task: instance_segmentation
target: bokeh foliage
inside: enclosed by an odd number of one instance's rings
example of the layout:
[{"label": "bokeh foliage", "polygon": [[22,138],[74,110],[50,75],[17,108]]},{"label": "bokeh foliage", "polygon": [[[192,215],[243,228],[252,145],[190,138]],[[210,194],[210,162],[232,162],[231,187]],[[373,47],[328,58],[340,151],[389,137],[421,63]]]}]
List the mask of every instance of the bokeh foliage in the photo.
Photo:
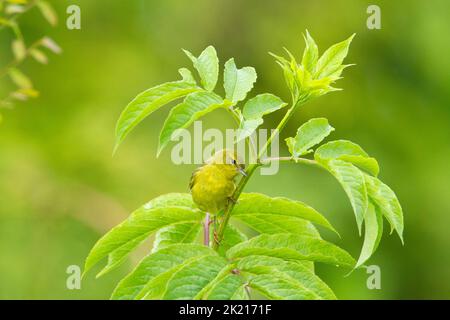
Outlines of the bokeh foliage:
[{"label": "bokeh foliage", "polygon": [[0,71],[0,79],[8,78],[11,82],[9,92],[0,97],[0,108],[12,108],[15,101],[26,101],[31,98],[35,98],[39,96],[39,92],[34,87],[33,82],[22,69],[24,63],[28,60],[33,60],[42,64],[47,64],[49,60],[47,51],[58,54],[62,51],[56,42],[48,36],[41,36],[37,39],[30,41],[22,31],[20,19],[28,12],[34,10],[39,10],[44,20],[52,26],[56,26],[58,22],[58,17],[52,5],[45,0],[0,0],[0,32],[10,32],[13,36],[10,45],[12,56],[9,61],[2,63]]}]

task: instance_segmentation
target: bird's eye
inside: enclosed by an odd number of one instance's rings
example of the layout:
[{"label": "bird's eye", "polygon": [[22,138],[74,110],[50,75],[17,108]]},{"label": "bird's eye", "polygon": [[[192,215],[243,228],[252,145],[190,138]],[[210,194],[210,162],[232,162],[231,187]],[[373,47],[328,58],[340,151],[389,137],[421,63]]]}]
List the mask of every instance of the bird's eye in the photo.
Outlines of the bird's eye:
[{"label": "bird's eye", "polygon": [[233,159],[232,162],[235,166],[237,163],[235,159]]}]

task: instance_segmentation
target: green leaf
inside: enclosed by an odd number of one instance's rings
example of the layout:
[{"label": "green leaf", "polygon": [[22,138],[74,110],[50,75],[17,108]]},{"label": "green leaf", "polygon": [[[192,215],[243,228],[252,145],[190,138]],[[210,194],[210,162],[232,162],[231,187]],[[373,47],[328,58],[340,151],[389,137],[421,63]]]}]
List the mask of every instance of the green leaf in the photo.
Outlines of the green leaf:
[{"label": "green leaf", "polygon": [[382,235],[383,225],[382,215],[376,210],[372,203],[369,203],[364,222],[365,230],[363,246],[361,251],[360,256],[354,268],[357,268],[365,263],[371,256],[375,251],[378,245]]},{"label": "green leaf", "polygon": [[219,60],[215,48],[212,46],[208,46],[200,55],[198,58],[193,55],[188,50],[184,50],[185,54],[190,58],[194,66],[198,72],[200,76],[203,87],[208,91],[213,91],[216,85],[218,79],[219,67]]},{"label": "green leaf", "polygon": [[247,294],[245,290],[245,284],[243,284],[242,278],[238,275],[232,274],[228,274],[222,278],[216,283],[212,287],[209,292],[202,297],[203,299],[214,300],[247,300],[248,298]]},{"label": "green leaf", "polygon": [[268,298],[272,300],[316,300],[320,299],[317,295],[310,291],[306,290],[302,285],[295,281],[292,281],[291,277],[284,276],[283,274],[276,274],[272,275],[264,274],[253,277],[248,286],[258,291]]},{"label": "green leaf", "polygon": [[25,101],[29,98],[35,98],[39,96],[39,92],[36,90],[32,88],[19,88],[19,89],[15,91],[10,94],[11,97],[17,100]]},{"label": "green leaf", "polygon": [[[220,255],[225,256],[226,253],[228,249],[236,245],[237,244],[248,240],[247,236],[240,231],[239,229],[232,225],[233,224],[228,223],[224,232],[224,235],[219,247],[218,252]],[[212,227],[211,230],[211,239],[215,239],[213,233],[214,231]]]},{"label": "green leaf", "polygon": [[187,243],[191,243],[195,241],[200,231],[201,227],[201,222],[196,222],[192,223],[183,223],[171,226],[166,227],[161,229],[156,233],[154,242],[153,247],[153,252],[155,252],[170,245],[174,244]]},{"label": "green leaf", "polygon": [[134,299],[139,295],[144,296],[152,287],[146,287],[150,282],[159,276],[164,275],[171,275],[185,262],[190,261],[194,258],[202,257],[206,255],[216,254],[211,249],[204,246],[191,244],[180,244],[169,246],[147,256],[140,262],[134,270],[119,282],[112,295],[111,299]]},{"label": "green leaf", "polygon": [[377,176],[379,172],[379,167],[376,159],[372,158],[358,145],[350,141],[344,140],[335,140],[327,143],[318,148],[315,153],[315,159],[320,162],[325,163],[332,159],[337,159],[352,163],[353,164],[375,176]]},{"label": "green leaf", "polygon": [[391,233],[395,229],[400,238],[403,244],[403,233],[404,225],[403,212],[400,204],[393,190],[388,186],[382,182],[378,179],[365,174],[365,179],[370,199],[371,199],[376,206],[386,218],[389,222],[391,226]]},{"label": "green leaf", "polygon": [[195,300],[206,300],[208,295],[212,289],[214,289],[217,285],[219,283],[225,278],[229,275],[234,273],[232,271],[234,267],[234,265],[228,264],[227,266],[221,269],[219,273],[217,273],[216,277],[200,290],[193,298]]},{"label": "green leaf", "polygon": [[167,283],[167,289],[162,298],[169,300],[181,300],[194,299],[200,291],[215,279],[223,269],[227,267],[227,261],[222,257],[215,255],[208,255],[199,259],[186,264],[174,273],[173,275]]},{"label": "green leaf", "polygon": [[287,138],[286,141],[290,152],[294,157],[298,157],[306,154],[312,152],[311,148],[318,144],[330,134],[335,129],[329,125],[328,120],[324,118],[314,118],[299,127],[295,138]]},{"label": "green leaf", "polygon": [[[208,255],[204,255],[202,256],[194,257],[185,261],[181,264],[155,277],[154,279],[150,280],[136,297],[135,299],[150,300],[160,300],[164,299],[164,295],[168,292],[168,283],[175,274],[183,268],[193,263],[202,259]],[[207,254],[211,255],[213,251]]]},{"label": "green leaf", "polygon": [[248,92],[252,90],[254,83],[256,82],[257,76],[255,69],[252,67],[245,67],[238,70],[236,66],[233,57],[225,63],[224,78],[224,87],[226,94],[226,98],[234,103],[236,103],[245,99]]},{"label": "green leaf", "polygon": [[336,44],[332,46],[324,52],[317,62],[316,69],[315,68],[314,78],[320,79],[329,76],[335,72],[341,66],[343,61],[347,55],[349,47],[355,35],[354,34],[346,40]]},{"label": "green leaf", "polygon": [[[246,290],[246,285],[241,285],[231,297],[230,300],[249,300],[250,298]],[[215,300],[213,299],[211,298],[211,300]]]},{"label": "green leaf", "polygon": [[383,228],[384,230],[383,223],[383,215],[380,209],[371,202],[370,201],[370,205],[373,205],[376,213],[377,222],[378,230],[377,238],[373,247],[373,253],[376,251],[381,241],[383,234]]},{"label": "green leaf", "polygon": [[148,236],[148,234],[144,234],[139,236],[132,240],[122,245],[108,254],[108,258],[107,263],[102,269],[96,276],[98,278],[104,275],[113,270],[123,263],[126,259],[129,253],[142,243]]},{"label": "green leaf", "polygon": [[379,173],[379,167],[378,163],[376,159],[371,157],[366,157],[358,155],[343,155],[339,157],[339,159],[344,161],[349,162],[355,165],[361,169],[367,172],[376,177]]},{"label": "green leaf", "polygon": [[339,79],[341,79],[341,75],[343,71],[347,68],[351,66],[353,66],[356,64],[345,64],[347,65],[342,65],[338,67],[337,67],[335,71],[329,74],[327,78],[322,78],[324,79],[328,79],[332,81],[333,82]]},{"label": "green leaf", "polygon": [[43,16],[51,26],[56,26],[58,21],[58,17],[54,9],[47,1],[41,0],[37,2],[37,6],[41,12]]},{"label": "green leaf", "polygon": [[310,222],[300,218],[276,214],[260,214],[250,213],[232,217],[234,220],[238,220],[257,232],[261,234],[268,234],[289,233],[303,235],[320,238],[320,234],[314,226]]},{"label": "green leaf", "polygon": [[189,83],[196,84],[195,78],[194,77],[189,69],[185,68],[180,68],[178,71],[181,76],[182,76],[182,80],[187,82]]},{"label": "green leaf", "polygon": [[100,239],[94,246],[88,256],[85,263],[85,273],[106,256],[121,248],[127,248],[127,254],[129,251],[129,243],[137,241],[137,239],[149,235],[159,229],[176,224],[190,222],[196,222],[202,219],[204,214],[200,211],[185,207],[175,206],[149,208],[143,206],[131,214],[129,218],[111,230]]},{"label": "green leaf", "polygon": [[191,208],[196,210],[197,206],[193,202],[191,194],[187,193],[169,193],[157,197],[153,199],[146,203],[143,207],[148,210],[156,208],[160,208],[170,206],[178,206]]},{"label": "green leaf", "polygon": [[254,289],[258,291],[267,298],[271,300],[315,300],[315,295],[311,292],[306,291],[302,286],[295,282],[291,278],[278,274],[271,275],[265,274],[264,274],[253,277],[249,283],[249,287]]},{"label": "green leaf", "polygon": [[313,73],[316,64],[318,59],[318,48],[314,40],[309,33],[307,29],[306,31],[306,36],[304,36],[305,42],[306,47],[303,54],[302,62],[302,66],[311,73]]},{"label": "green leaf", "polygon": [[353,209],[358,227],[359,233],[361,236],[361,230],[368,204],[368,199],[366,186],[363,173],[360,170],[350,163],[340,160],[335,159],[329,161],[326,166],[331,173],[338,181],[341,185],[346,193],[349,199]]},{"label": "green leaf", "polygon": [[295,60],[290,62],[283,57],[277,55],[272,53],[268,53],[271,55],[276,59],[276,63],[281,67],[286,84],[287,85],[292,97],[293,102],[297,102],[299,95],[299,89],[298,84],[296,81],[295,71],[298,66]]},{"label": "green leaf", "polygon": [[285,260],[301,261],[305,260],[326,263],[339,266],[348,267],[353,267],[355,263],[354,259],[344,250],[338,247],[333,244],[323,240],[311,237],[291,234],[276,234],[272,235],[264,234],[253,238],[245,242],[236,245],[228,250],[227,255],[228,259],[237,259],[253,255],[259,255],[279,258]]},{"label": "green leaf", "polygon": [[18,0],[20,1],[14,0],[16,1],[7,1],[13,4],[11,4],[7,5],[5,9],[5,13],[9,15],[24,13],[26,11],[26,7],[22,5],[16,5],[16,3],[19,4],[27,4],[22,1]]},{"label": "green leaf", "polygon": [[335,81],[339,80],[342,72],[348,65],[342,65],[343,60],[347,54],[351,38],[339,44],[333,46],[325,52],[319,60],[317,60],[318,50],[314,41],[308,33],[305,39],[306,47],[302,60],[302,64],[298,64],[294,56],[286,49],[288,55],[288,59],[274,55],[278,63],[282,68],[287,85],[291,93],[294,104],[303,103],[313,98],[318,97],[331,92],[341,90],[331,86]]},{"label": "green leaf", "polygon": [[368,154],[358,145],[350,141],[346,140],[337,140],[335,141],[331,141],[321,146],[316,150],[315,155],[315,159],[318,161],[325,162],[332,159],[339,159],[341,156],[346,155],[368,157]]},{"label": "green leaf", "polygon": [[[296,262],[286,261],[279,258],[255,255],[246,257],[238,261],[237,268],[240,272],[250,273],[256,275],[256,277],[250,277],[249,286],[259,290],[263,289],[262,293],[269,294],[270,297],[276,296],[280,299],[337,299],[332,291],[324,282],[305,266]],[[260,275],[274,276],[280,277],[272,283],[267,282],[267,285],[263,285],[265,277],[260,277]]]},{"label": "green leaf", "polygon": [[62,49],[61,48],[54,40],[49,37],[45,37],[41,39],[40,44],[55,54],[60,54],[62,53]]},{"label": "green leaf", "polygon": [[[313,233],[312,229],[303,223],[305,219],[315,224],[323,226],[337,233],[337,232],[328,221],[328,220],[314,209],[301,202],[282,197],[274,197],[272,198],[262,194],[256,193],[243,193],[240,197],[232,212],[232,218],[240,220],[245,223],[249,223],[249,226],[253,228],[258,228],[258,218],[261,220],[267,217],[267,224],[263,225],[264,229],[269,229],[269,225],[271,220],[275,222],[277,218],[270,218],[269,215],[275,215],[280,217],[280,221],[288,221],[294,222],[294,220],[288,220],[289,218],[296,218],[298,224],[297,231],[309,232]],[[280,222],[280,227],[283,228],[283,224]],[[288,219],[286,220],[282,217],[287,217]],[[303,221],[299,219],[304,219]]]},{"label": "green leaf", "polygon": [[33,48],[34,49],[30,49],[29,53],[36,61],[43,64],[47,64],[48,63],[48,59],[46,55],[41,51],[37,49]]},{"label": "green leaf", "polygon": [[170,112],[165,122],[160,134],[159,140],[158,155],[170,141],[171,137],[174,138],[173,134],[177,135],[177,129],[187,128],[192,123],[199,118],[218,108],[225,108],[231,105],[231,102],[227,100],[224,101],[220,96],[212,92],[200,91],[191,94],[187,96],[184,102],[174,107]]},{"label": "green leaf", "polygon": [[16,39],[14,40],[13,40],[11,45],[14,56],[17,61],[22,61],[26,56],[26,50],[27,50],[24,42],[20,39]]},{"label": "green leaf", "polygon": [[161,107],[170,102],[176,100],[194,92],[202,90],[190,81],[181,80],[183,81],[170,82],[151,88],[143,92],[130,102],[121,114],[116,126],[116,142],[114,150],[116,151],[121,142],[122,142],[130,131],[146,117]]},{"label": "green leaf", "polygon": [[280,98],[272,94],[267,93],[258,95],[251,99],[247,101],[243,108],[243,115],[246,120],[253,119],[260,119],[265,115],[273,112],[282,108],[286,106],[287,104],[283,102]]},{"label": "green leaf", "polygon": [[257,118],[259,119],[242,120],[239,127],[237,137],[236,139],[236,143],[252,135],[259,126],[263,123],[263,119],[261,118]]},{"label": "green leaf", "polygon": [[[108,261],[106,265],[96,276],[99,277],[114,269],[122,263],[126,259],[127,255],[148,237],[148,234],[144,234],[131,241],[130,241],[111,252],[108,256]],[[156,208],[161,208],[169,206],[177,206],[195,209],[196,207],[193,202],[190,194],[184,193],[170,193],[158,197],[150,201],[142,207],[148,210]],[[174,225],[160,230],[166,230],[172,227],[176,228],[179,225]],[[167,241],[162,241],[162,247],[169,242]],[[187,224],[195,224],[200,225],[199,221]],[[155,239],[158,240],[158,233]]]},{"label": "green leaf", "polygon": [[19,88],[24,89],[31,89],[33,86],[31,80],[23,73],[18,69],[14,68],[10,68],[12,69],[9,69],[8,74],[11,79]]}]

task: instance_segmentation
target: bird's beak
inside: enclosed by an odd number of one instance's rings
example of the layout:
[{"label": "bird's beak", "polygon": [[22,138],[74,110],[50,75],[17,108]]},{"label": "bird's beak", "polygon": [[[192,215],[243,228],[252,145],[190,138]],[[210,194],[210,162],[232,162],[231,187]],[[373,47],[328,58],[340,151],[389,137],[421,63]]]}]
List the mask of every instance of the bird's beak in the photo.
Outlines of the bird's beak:
[{"label": "bird's beak", "polygon": [[239,171],[243,176],[247,176],[247,174],[244,169],[240,167],[239,170]]}]

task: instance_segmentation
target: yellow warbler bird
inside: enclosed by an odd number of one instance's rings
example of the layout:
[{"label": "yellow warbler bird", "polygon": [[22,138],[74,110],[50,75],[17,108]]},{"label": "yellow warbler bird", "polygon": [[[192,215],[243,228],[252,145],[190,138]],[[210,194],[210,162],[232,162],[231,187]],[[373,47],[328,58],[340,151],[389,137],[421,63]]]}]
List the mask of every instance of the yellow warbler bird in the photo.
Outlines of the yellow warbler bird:
[{"label": "yellow warbler bird", "polygon": [[246,175],[244,170],[245,166],[238,161],[237,153],[232,150],[225,149],[217,152],[202,166],[195,170],[193,174],[189,185],[194,203],[202,210],[212,215],[218,214],[225,206],[231,197],[236,187],[234,179],[239,173]]}]

